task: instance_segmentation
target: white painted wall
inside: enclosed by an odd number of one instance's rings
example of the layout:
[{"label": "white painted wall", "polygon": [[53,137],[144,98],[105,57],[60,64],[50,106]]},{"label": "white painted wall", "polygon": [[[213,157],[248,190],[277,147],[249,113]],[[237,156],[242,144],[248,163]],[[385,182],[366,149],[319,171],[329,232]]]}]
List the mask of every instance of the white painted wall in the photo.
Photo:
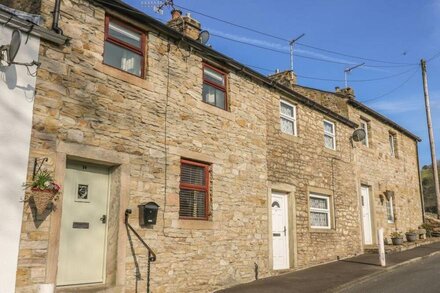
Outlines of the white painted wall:
[{"label": "white painted wall", "polygon": [[[35,83],[35,77],[30,76],[24,66],[14,65],[5,68],[4,63],[0,67],[0,204],[1,214],[0,227],[0,292],[5,293],[15,292],[15,284],[19,242],[21,227],[24,193],[22,185],[26,179],[27,168],[29,153]],[[15,61],[20,62],[30,62],[38,59],[40,39],[30,36],[26,45],[26,33],[22,33],[22,44]],[[0,26],[0,45],[9,44],[12,33],[12,29]],[[31,70],[36,71],[34,66]]]}]

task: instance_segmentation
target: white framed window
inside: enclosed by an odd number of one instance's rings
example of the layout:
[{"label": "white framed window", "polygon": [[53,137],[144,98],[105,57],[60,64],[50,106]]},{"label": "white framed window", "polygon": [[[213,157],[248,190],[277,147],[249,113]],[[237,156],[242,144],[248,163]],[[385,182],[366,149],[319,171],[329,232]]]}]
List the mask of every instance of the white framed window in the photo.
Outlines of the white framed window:
[{"label": "white framed window", "polygon": [[393,201],[393,197],[390,197],[389,200],[386,201],[386,203],[387,219],[388,223],[394,223],[395,219],[394,218],[394,212]]},{"label": "white framed window", "polygon": [[310,215],[310,224],[311,228],[324,229],[331,229],[330,206],[330,197],[328,196],[310,193],[309,197]]},{"label": "white framed window", "polygon": [[393,157],[397,157],[396,154],[397,154],[396,149],[396,135],[392,133],[389,133],[389,141],[390,151],[390,155]]},{"label": "white framed window", "polygon": [[369,147],[369,125],[368,121],[364,120],[361,120],[360,125],[363,130],[364,128],[365,133],[365,137],[362,141],[362,144],[368,147]]},{"label": "white framed window", "polygon": [[296,114],[296,106],[284,101],[280,101],[280,119],[281,131],[284,133],[295,136],[297,135]]},{"label": "white framed window", "polygon": [[327,120],[325,120],[323,121],[324,129],[324,141],[325,147],[330,149],[335,150],[336,148],[336,134],[335,125],[334,123]]}]

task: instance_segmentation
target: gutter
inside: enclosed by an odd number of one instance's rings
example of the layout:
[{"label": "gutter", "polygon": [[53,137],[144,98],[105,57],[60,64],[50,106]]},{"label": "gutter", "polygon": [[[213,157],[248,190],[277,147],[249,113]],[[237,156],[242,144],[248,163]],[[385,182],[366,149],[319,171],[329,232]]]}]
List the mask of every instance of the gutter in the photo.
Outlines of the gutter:
[{"label": "gutter", "polygon": [[64,45],[69,39],[68,37],[58,34],[52,31],[26,20],[20,18],[14,14],[8,11],[4,10],[0,8],[0,25],[7,23],[8,26],[13,29],[17,29],[21,31],[26,34],[30,34],[31,35],[53,43],[59,45]]}]

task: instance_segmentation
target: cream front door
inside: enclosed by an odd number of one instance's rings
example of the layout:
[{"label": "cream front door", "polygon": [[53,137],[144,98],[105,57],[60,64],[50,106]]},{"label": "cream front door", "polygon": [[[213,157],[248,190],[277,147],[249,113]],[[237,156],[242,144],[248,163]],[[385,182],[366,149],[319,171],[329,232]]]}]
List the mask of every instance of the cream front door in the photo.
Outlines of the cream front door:
[{"label": "cream front door", "polygon": [[372,229],[371,213],[370,202],[370,190],[368,186],[361,186],[361,196],[362,214],[363,230],[364,240],[364,244],[369,245],[373,244]]},{"label": "cream front door", "polygon": [[104,282],[105,270],[106,233],[107,229],[107,215],[109,191],[109,168],[86,163],[69,162],[66,169],[62,208],[62,214],[58,263],[57,280],[57,286],[93,284]]},{"label": "cream front door", "polygon": [[289,245],[288,232],[287,199],[287,194],[272,193],[272,229],[273,251],[273,270],[288,269],[289,267]]}]

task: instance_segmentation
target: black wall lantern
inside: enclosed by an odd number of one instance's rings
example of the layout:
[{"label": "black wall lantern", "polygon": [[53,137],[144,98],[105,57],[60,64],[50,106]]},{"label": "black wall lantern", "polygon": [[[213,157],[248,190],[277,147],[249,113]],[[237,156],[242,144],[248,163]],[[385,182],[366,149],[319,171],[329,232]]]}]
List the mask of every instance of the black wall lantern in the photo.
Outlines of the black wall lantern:
[{"label": "black wall lantern", "polygon": [[152,225],[156,225],[158,210],[160,206],[154,202],[147,202],[149,203],[141,204],[138,206],[139,210],[139,222],[140,226]]}]

